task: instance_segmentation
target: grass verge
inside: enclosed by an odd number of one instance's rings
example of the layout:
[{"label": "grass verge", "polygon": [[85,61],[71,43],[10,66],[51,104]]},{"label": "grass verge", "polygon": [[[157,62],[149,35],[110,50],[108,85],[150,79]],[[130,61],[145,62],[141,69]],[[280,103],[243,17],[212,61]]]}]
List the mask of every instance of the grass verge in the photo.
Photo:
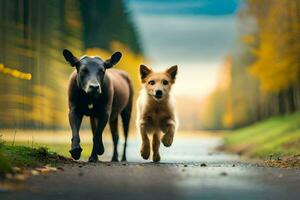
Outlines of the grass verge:
[{"label": "grass verge", "polygon": [[44,147],[34,148],[23,146],[16,146],[1,144],[0,149],[0,176],[4,177],[3,176],[7,173],[9,173],[13,172],[13,167],[28,168],[35,167],[39,167],[48,164],[52,165],[56,165],[58,163],[66,162],[69,160],[62,156],[61,156],[54,152],[50,151],[46,148]]},{"label": "grass verge", "polygon": [[223,149],[231,151],[247,156],[259,158],[266,159],[266,164],[271,166],[275,166],[290,167],[300,168],[300,112],[289,114],[289,115],[274,117],[269,119],[241,129],[237,130],[225,137]]}]

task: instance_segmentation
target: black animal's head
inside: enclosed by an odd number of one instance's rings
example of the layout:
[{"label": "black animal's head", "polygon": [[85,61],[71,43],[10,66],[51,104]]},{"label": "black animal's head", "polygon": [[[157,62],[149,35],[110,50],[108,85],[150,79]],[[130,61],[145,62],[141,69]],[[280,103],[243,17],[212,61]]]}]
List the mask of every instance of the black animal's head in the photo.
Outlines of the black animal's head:
[{"label": "black animal's head", "polygon": [[76,67],[77,71],[77,82],[78,86],[88,94],[90,95],[94,95],[101,94],[102,92],[102,86],[105,74],[105,70],[112,67],[116,64],[118,63],[122,56],[123,55],[119,52],[115,52],[111,57],[111,58],[104,61],[101,58],[97,57],[83,56],[83,57],[79,59],[73,55],[71,51],[64,49],[63,54],[66,60],[72,67]]}]

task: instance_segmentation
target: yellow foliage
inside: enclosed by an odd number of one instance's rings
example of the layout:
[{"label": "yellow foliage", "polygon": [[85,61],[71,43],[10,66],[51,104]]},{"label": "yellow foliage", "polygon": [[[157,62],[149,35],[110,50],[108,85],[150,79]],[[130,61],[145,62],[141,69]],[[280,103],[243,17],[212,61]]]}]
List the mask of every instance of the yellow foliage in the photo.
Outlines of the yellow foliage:
[{"label": "yellow foliage", "polygon": [[228,90],[231,84],[231,73],[232,61],[231,57],[226,57],[228,58],[225,58],[224,62],[221,67],[220,70],[218,79],[217,88],[215,89],[219,90],[224,91]]},{"label": "yellow foliage", "polygon": [[9,68],[4,66],[4,64],[0,64],[0,73],[6,74],[19,79],[27,80],[31,80],[32,76],[30,73],[25,73],[18,70]]},{"label": "yellow foliage", "polygon": [[119,51],[122,53],[122,57],[120,61],[117,65],[116,68],[118,68],[127,71],[131,78],[135,89],[138,89],[140,84],[139,77],[139,68],[140,64],[144,62],[145,59],[142,55],[136,54],[133,52],[120,42],[115,41],[111,43],[111,46],[110,51],[101,49],[99,48],[91,48],[87,49],[85,53],[86,55],[95,56],[99,56],[104,59],[109,59],[113,52]]},{"label": "yellow foliage", "polygon": [[253,44],[255,41],[255,37],[252,35],[245,35],[241,37],[241,40],[246,44]]},{"label": "yellow foliage", "polygon": [[225,128],[232,128],[234,125],[235,121],[234,117],[236,113],[234,113],[232,103],[233,102],[229,101],[227,102],[226,111],[223,116],[222,122]]},{"label": "yellow foliage", "polygon": [[[278,0],[271,2],[268,6],[267,12],[262,15],[256,13],[256,17],[259,27],[259,46],[255,51],[256,61],[250,67],[250,73],[259,78],[261,82],[261,89],[266,92],[277,92],[288,88],[294,85],[300,78],[299,48],[300,42],[299,38],[300,32],[299,28],[300,24],[299,16],[295,13],[299,12],[297,6],[291,5],[291,2]],[[261,2],[251,1],[254,5],[260,5]],[[299,5],[300,2],[295,1],[294,3]],[[256,9],[260,9],[258,6]]]},{"label": "yellow foliage", "polygon": [[[40,125],[48,127],[54,126],[61,127],[67,127],[68,123],[67,112],[68,112],[67,99],[67,84],[68,78],[66,74],[61,72],[65,69],[68,70],[67,65],[54,60],[49,63],[50,68],[46,71],[52,76],[34,76],[42,80],[35,80],[28,85],[22,85],[19,80],[17,80],[7,79],[13,84],[19,87],[26,88],[24,92],[20,93],[20,90],[13,91],[11,90],[7,93],[1,93],[0,98],[0,103],[6,107],[1,110],[6,114],[4,115],[0,115],[0,120],[3,125],[9,126],[15,126],[15,124],[21,122],[25,124],[31,124]],[[110,50],[105,50],[97,48],[87,49],[85,53],[88,55],[97,55],[104,59],[110,58],[112,52],[118,51],[122,52],[123,56],[121,60],[116,67],[127,71],[131,78],[132,78],[135,89],[139,88],[139,83],[138,70],[139,66],[143,61],[143,56],[135,54],[119,42],[112,42]],[[15,70],[6,67],[2,64],[0,64],[0,72],[20,79],[31,80],[31,74],[28,74]]]},{"label": "yellow foliage", "polygon": [[218,84],[216,88],[205,100],[201,105],[200,119],[204,128],[235,128],[243,126],[271,116],[293,111],[300,108],[300,64],[299,60],[300,56],[300,0],[289,1],[279,0],[247,0],[247,9],[243,14],[249,15],[255,19],[257,27],[250,33],[248,32],[240,38],[243,43],[241,47],[241,52],[233,56],[234,63],[227,58],[221,67]]}]

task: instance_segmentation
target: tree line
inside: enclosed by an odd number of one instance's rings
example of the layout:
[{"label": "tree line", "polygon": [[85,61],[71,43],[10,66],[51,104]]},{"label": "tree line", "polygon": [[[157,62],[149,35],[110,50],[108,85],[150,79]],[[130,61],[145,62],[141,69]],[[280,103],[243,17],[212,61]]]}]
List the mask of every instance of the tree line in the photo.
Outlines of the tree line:
[{"label": "tree line", "polygon": [[[135,87],[139,87],[137,73],[139,64],[143,58],[141,45],[138,34],[124,1],[120,0],[113,1],[107,0],[53,0],[49,1],[31,0],[0,0],[0,63],[2,67],[0,71],[0,128],[64,128],[68,127],[67,115],[68,111],[67,98],[67,88],[69,75],[73,70],[65,61],[61,52],[65,48],[71,49],[74,54],[80,56],[86,54],[99,55],[105,59],[110,57],[112,51],[122,51],[124,55],[121,62],[118,66],[123,69],[127,70],[134,79]],[[24,74],[31,77],[26,79],[22,78]]]},{"label": "tree line", "polygon": [[281,0],[246,0],[246,6],[239,12],[240,26],[240,38],[231,54],[227,56],[221,68],[218,84],[216,88],[202,103],[200,109],[200,119],[202,123],[202,127],[209,129],[238,128],[267,118],[276,115],[282,115],[300,110],[300,0],[283,1]]}]

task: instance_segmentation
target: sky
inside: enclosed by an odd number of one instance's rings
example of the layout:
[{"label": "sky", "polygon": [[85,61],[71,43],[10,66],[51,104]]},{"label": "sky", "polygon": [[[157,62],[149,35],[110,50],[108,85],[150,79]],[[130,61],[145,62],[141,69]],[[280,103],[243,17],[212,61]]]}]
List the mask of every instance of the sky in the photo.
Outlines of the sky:
[{"label": "sky", "polygon": [[174,91],[176,95],[201,99],[208,95],[215,87],[219,74],[219,69],[224,59],[229,53],[233,46],[238,35],[238,21],[236,14],[240,6],[240,0],[126,0],[127,4],[140,35],[141,41],[146,57],[149,61],[151,67],[155,69],[161,70],[171,66],[177,64],[179,68],[178,75]]}]

